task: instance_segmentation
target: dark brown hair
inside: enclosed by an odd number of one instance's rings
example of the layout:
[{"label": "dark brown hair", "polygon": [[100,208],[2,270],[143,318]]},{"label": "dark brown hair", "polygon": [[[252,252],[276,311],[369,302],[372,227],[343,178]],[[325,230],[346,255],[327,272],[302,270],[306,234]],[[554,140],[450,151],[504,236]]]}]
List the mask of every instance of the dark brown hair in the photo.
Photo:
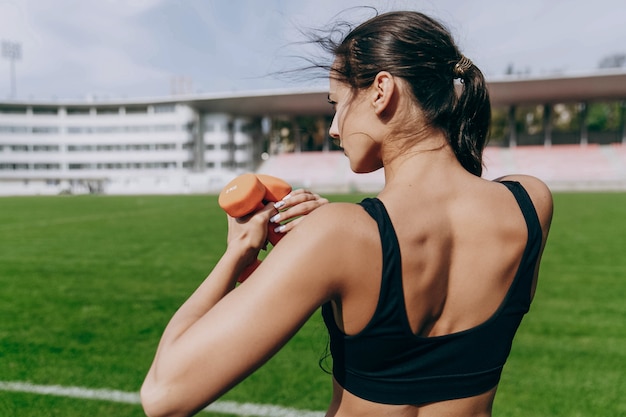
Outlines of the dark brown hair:
[{"label": "dark brown hair", "polygon": [[[315,41],[336,58],[336,65],[329,69],[332,77],[346,83],[356,90],[370,87],[379,71],[386,71],[407,81],[413,95],[423,111],[428,124],[444,132],[458,160],[466,170],[478,176],[482,174],[482,153],[486,143],[491,115],[491,110],[488,93],[483,75],[479,69],[471,63],[463,71],[455,70],[455,65],[463,58],[450,33],[443,25],[422,13],[411,11],[381,13],[356,27],[339,41],[335,40],[336,36],[317,37]],[[455,78],[460,78],[462,85],[460,94],[456,92]],[[337,28],[345,28],[346,24],[341,24]]]}]

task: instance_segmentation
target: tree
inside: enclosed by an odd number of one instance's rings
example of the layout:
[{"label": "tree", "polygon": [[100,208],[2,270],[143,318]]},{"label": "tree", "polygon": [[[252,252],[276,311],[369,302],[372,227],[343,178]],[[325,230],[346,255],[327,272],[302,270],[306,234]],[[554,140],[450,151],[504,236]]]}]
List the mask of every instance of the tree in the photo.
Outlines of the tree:
[{"label": "tree", "polygon": [[626,67],[626,53],[614,53],[616,54],[609,55],[605,57],[601,60],[599,64],[599,68],[603,69],[610,68],[619,68]]}]

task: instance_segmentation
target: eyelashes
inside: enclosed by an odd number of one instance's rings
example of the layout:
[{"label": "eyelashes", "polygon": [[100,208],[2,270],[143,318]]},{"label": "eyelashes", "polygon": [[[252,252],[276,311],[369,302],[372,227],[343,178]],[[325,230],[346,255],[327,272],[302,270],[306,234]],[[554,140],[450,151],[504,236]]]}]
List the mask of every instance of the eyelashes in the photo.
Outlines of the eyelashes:
[{"label": "eyelashes", "polygon": [[331,99],[329,95],[327,98],[328,103],[333,107],[333,110],[337,110],[336,109],[337,102],[332,100]]}]

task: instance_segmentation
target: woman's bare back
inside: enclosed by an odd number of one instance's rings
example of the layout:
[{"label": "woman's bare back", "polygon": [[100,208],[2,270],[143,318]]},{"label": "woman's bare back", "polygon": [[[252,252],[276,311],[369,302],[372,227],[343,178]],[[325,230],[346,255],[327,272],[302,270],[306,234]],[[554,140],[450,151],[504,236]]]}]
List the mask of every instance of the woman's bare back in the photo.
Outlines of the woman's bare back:
[{"label": "woman's bare back", "polygon": [[[518,204],[510,190],[502,184],[478,179],[457,194],[439,192],[411,205],[406,196],[387,191],[379,195],[394,226],[402,256],[402,282],[408,321],[414,334],[426,337],[440,336],[473,328],[488,320],[502,303],[515,276],[526,245],[528,233],[526,222]],[[386,415],[395,417],[448,415],[455,416],[490,416],[496,388],[474,397],[440,402],[419,406],[401,406],[378,404],[361,399],[347,392],[335,381],[333,400],[328,416],[345,416]],[[367,236],[375,241],[363,246],[368,251],[361,259],[369,260],[358,266],[360,279],[353,281],[353,295],[336,302],[337,311],[336,320],[346,334],[357,334],[368,324],[376,308],[380,291],[382,263],[380,240],[375,223],[363,213],[363,222],[369,222]],[[546,209],[540,208],[539,218],[546,221]]]}]

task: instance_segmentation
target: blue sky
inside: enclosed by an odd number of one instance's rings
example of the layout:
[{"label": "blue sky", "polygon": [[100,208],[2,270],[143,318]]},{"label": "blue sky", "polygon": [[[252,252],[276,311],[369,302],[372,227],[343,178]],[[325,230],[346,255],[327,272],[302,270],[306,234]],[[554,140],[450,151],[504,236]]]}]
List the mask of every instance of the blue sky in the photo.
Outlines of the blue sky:
[{"label": "blue sky", "polygon": [[[267,74],[291,65],[285,56],[295,51],[284,46],[300,39],[297,28],[327,26],[340,11],[356,6],[370,5],[382,12],[400,9],[419,10],[436,17],[450,28],[461,49],[492,79],[502,76],[509,65],[520,71],[538,75],[563,74],[594,71],[603,57],[617,53],[626,53],[626,3],[622,0],[439,0],[421,1],[379,0],[375,1],[329,0],[0,0],[0,40],[21,43],[22,57],[15,64],[18,99],[35,99],[132,98],[169,96],[173,88],[199,93],[245,92],[262,89],[295,88],[303,85]],[[10,97],[10,61],[2,57],[0,61],[0,101]],[[341,17],[362,20],[365,11],[345,12]]]}]

